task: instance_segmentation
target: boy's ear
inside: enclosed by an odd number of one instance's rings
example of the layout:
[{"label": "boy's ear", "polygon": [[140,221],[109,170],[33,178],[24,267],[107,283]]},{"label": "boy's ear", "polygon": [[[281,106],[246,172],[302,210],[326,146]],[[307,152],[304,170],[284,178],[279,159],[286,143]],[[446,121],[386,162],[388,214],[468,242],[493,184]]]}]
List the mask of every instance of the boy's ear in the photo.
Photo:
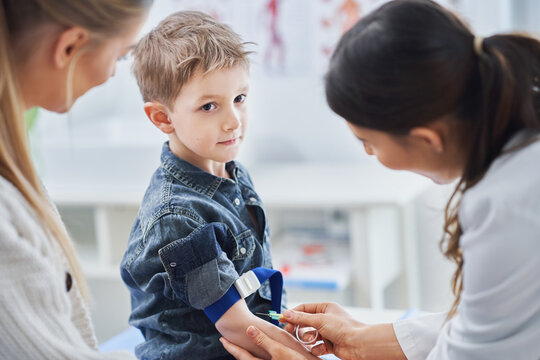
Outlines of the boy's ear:
[{"label": "boy's ear", "polygon": [[164,105],[157,102],[146,102],[144,105],[144,110],[147,116],[151,122],[165,134],[170,134],[174,132],[174,127],[172,123],[169,118],[167,109]]},{"label": "boy's ear", "polygon": [[59,36],[55,44],[53,51],[53,59],[54,63],[57,68],[64,68],[70,64],[76,54],[82,50],[87,45],[90,40],[89,32],[85,29],[80,27],[74,26],[63,31]]},{"label": "boy's ear", "polygon": [[412,138],[412,139],[421,144],[426,145],[437,153],[442,153],[444,149],[444,145],[442,135],[434,129],[427,127],[415,127],[410,130],[409,134]]}]

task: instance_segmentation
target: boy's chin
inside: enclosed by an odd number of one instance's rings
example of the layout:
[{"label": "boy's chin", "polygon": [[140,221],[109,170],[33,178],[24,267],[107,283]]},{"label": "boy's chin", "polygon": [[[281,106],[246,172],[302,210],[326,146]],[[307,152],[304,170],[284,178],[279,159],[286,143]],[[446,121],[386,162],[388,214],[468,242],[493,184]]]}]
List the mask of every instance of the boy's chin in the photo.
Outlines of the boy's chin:
[{"label": "boy's chin", "polygon": [[236,156],[232,157],[223,157],[222,159],[218,160],[219,162],[226,163],[230,162],[236,159],[238,157]]},{"label": "boy's chin", "polygon": [[228,154],[225,156],[217,156],[209,158],[209,160],[211,160],[215,162],[223,163],[227,163],[236,159],[238,154],[236,151],[234,154]]},{"label": "boy's chin", "polygon": [[217,161],[227,163],[236,159],[237,159],[239,152],[240,151],[229,151],[231,152],[227,152],[227,154],[223,154],[223,156],[219,156],[219,157],[213,160]]}]

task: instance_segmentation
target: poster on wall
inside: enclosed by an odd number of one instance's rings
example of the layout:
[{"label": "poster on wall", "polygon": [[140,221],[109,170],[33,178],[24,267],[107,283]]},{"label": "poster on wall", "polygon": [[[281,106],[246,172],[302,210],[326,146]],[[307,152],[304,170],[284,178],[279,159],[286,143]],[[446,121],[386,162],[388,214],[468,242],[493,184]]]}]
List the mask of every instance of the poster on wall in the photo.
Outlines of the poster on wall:
[{"label": "poster on wall", "polygon": [[250,43],[247,48],[255,53],[252,55],[253,71],[273,76],[308,76],[322,73],[333,48],[342,33],[359,19],[363,9],[372,7],[372,3],[382,2],[373,0],[234,0],[163,0],[153,9],[151,21],[152,26],[172,12],[183,10],[195,10],[205,12],[218,20],[227,24],[242,36],[245,41]]},{"label": "poster on wall", "polygon": [[[326,70],[329,59],[335,46],[343,34],[365,15],[389,0],[160,0],[156,15],[160,19],[175,11],[184,10],[195,10],[204,12],[229,25],[249,43],[248,49],[254,52],[252,56],[252,71],[270,76],[322,76]],[[441,4],[452,7],[458,0],[441,0]]]}]

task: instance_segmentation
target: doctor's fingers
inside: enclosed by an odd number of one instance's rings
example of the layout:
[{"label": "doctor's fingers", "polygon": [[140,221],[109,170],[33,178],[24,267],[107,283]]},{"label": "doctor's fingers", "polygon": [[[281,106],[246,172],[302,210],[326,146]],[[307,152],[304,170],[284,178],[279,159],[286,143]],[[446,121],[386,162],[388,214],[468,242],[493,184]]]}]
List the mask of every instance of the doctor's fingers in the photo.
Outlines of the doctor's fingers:
[{"label": "doctor's fingers", "polygon": [[300,304],[291,310],[314,314],[320,313],[340,315],[349,316],[349,315],[339,304],[332,302],[326,302],[322,303],[312,303]]},{"label": "doctor's fingers", "polygon": [[284,313],[287,323],[286,330],[290,332],[293,328],[292,324],[300,324],[300,326],[311,326],[318,330],[321,337],[335,344],[341,343],[348,334],[352,332],[357,325],[357,322],[352,319],[346,313],[346,316],[342,315],[326,314],[311,314],[294,311],[287,311]]},{"label": "doctor's fingers", "polygon": [[291,310],[287,310],[283,312],[284,317],[279,322],[285,323],[289,323],[293,324],[308,325],[299,322],[302,318],[293,316],[295,313],[318,314],[326,314],[341,318],[345,320],[346,318],[351,324],[358,325],[364,325],[359,322],[353,319],[341,306],[336,303],[330,302],[326,303],[310,303],[302,304],[297,306]]}]

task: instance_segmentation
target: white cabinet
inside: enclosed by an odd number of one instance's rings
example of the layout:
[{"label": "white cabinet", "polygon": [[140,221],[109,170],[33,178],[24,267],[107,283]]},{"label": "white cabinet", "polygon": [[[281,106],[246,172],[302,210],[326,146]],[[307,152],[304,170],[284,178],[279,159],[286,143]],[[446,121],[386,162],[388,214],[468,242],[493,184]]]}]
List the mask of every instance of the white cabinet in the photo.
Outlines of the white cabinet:
[{"label": "white cabinet", "polygon": [[[417,264],[414,257],[417,252],[415,238],[413,202],[418,195],[429,186],[429,180],[410,173],[391,171],[382,167],[374,161],[365,160],[354,164],[297,164],[268,166],[251,170],[255,186],[271,216],[276,213],[278,218],[280,211],[338,211],[345,214],[348,229],[349,247],[349,259],[351,266],[351,282],[353,294],[353,305],[379,308],[401,306],[418,306],[419,288],[417,277]],[[389,285],[394,285],[399,289],[389,292]],[[273,242],[280,241],[273,235]],[[396,297],[401,299],[396,305]]]},{"label": "white cabinet", "polygon": [[127,328],[130,311],[130,305],[129,292],[121,280],[119,266],[120,261],[126,246],[131,226],[138,208],[138,203],[107,202],[102,196],[93,199],[57,192],[58,199],[56,203],[77,250],[91,291],[91,310],[98,341],[102,342],[121,332]]},{"label": "white cabinet", "polygon": [[94,277],[117,277],[119,270],[119,264],[126,246],[132,224],[138,209],[138,203],[127,204],[123,203],[90,202],[75,203],[74,201],[65,202],[61,200],[56,202],[65,224],[76,246],[87,276]]}]

